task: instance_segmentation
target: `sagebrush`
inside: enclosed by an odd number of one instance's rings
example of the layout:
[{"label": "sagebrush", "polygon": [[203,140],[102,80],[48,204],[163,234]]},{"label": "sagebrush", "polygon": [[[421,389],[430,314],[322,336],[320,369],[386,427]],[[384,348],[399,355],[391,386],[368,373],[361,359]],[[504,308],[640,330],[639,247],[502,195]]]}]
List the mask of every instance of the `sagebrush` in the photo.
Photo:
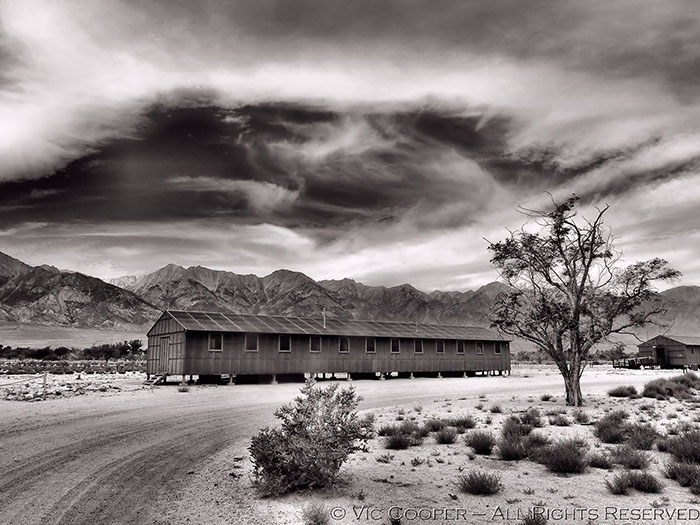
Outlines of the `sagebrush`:
[{"label": "sagebrush", "polygon": [[283,406],[275,412],[275,416],[281,423],[279,427],[262,429],[252,439],[249,449],[253,466],[253,481],[256,487],[268,494],[280,494],[303,488],[324,487],[333,484],[342,465],[352,453],[367,449],[367,441],[373,436],[367,421],[359,418],[356,410],[360,399],[353,388],[341,389],[334,383],[322,389],[310,380],[301,390],[301,394],[291,403]]}]

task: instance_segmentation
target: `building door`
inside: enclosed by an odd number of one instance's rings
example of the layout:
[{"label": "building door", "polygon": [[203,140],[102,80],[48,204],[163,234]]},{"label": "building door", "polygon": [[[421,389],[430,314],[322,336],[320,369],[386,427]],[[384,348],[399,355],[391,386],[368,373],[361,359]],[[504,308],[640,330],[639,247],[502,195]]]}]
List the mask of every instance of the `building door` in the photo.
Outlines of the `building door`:
[{"label": "building door", "polygon": [[164,374],[168,373],[169,355],[170,337],[161,337],[160,342],[158,362],[158,374]]},{"label": "building door", "polygon": [[665,347],[656,347],[655,350],[655,354],[657,364],[662,367],[666,365],[667,364],[666,353]]}]

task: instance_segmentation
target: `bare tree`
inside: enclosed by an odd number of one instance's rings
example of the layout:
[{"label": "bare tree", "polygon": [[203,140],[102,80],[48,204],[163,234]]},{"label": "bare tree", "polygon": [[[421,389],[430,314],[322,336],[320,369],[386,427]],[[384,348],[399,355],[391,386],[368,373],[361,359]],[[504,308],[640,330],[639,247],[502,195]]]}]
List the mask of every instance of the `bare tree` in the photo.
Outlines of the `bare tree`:
[{"label": "bare tree", "polygon": [[654,287],[655,282],[678,278],[681,274],[659,258],[633,264],[625,268],[619,266],[621,254],[613,249],[613,235],[603,224],[603,218],[609,206],[599,209],[592,220],[577,217],[575,209],[579,197],[574,195],[562,203],[553,202],[552,210],[542,211],[519,209],[531,221],[501,242],[490,243],[488,248],[493,254],[491,261],[511,289],[499,296],[491,313],[491,324],[507,334],[530,341],[553,359],[564,379],[567,405],[581,406],[583,400],[580,387],[580,379],[594,345],[606,339],[612,334],[630,333],[634,329],[652,323],[655,315],[664,312],[655,298],[658,294]]}]

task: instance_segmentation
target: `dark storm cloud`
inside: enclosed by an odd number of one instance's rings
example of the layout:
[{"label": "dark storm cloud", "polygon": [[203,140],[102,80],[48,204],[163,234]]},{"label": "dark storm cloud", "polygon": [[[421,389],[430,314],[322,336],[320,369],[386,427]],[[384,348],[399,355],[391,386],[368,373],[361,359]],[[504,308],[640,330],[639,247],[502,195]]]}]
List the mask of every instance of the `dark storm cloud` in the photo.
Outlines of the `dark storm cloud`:
[{"label": "dark storm cloud", "polygon": [[[479,118],[416,112],[396,114],[345,114],[309,106],[277,104],[245,107],[234,110],[200,106],[176,108],[158,107],[149,112],[137,138],[115,140],[94,153],[73,162],[50,177],[34,180],[12,181],[0,185],[0,205],[14,211],[0,214],[2,224],[9,225],[31,220],[56,221],[165,221],[187,218],[226,217],[249,222],[269,221],[280,225],[316,228],[369,221],[398,220],[416,206],[446,206],[456,199],[465,200],[481,186],[496,182],[480,167],[496,161],[502,156],[504,126],[499,121],[479,127]],[[454,227],[470,218],[461,213],[445,220]],[[495,178],[505,180],[510,176],[502,169]]]},{"label": "dark storm cloud", "polygon": [[[628,252],[641,253],[664,236],[660,226],[679,233],[689,221],[656,206],[647,221],[635,215],[647,193],[678,197],[677,209],[697,209],[698,194],[677,185],[696,183],[700,148],[700,103],[696,87],[700,78],[700,13],[693,2],[601,1],[400,1],[262,0],[258,2],[191,1],[0,2],[0,239],[5,245],[56,254],[55,264],[108,275],[120,268],[152,266],[178,258],[178,234],[186,235],[195,248],[186,262],[252,270],[297,264],[321,277],[414,278],[426,287],[466,286],[485,277],[482,238],[520,219],[510,211],[517,204],[536,207],[546,200],[545,189],[561,196],[576,192],[590,205],[612,201],[621,212],[614,217],[631,242]],[[679,266],[693,269],[698,254],[678,252]],[[78,257],[94,248],[115,263]],[[71,239],[71,245],[57,248],[61,235]]]}]

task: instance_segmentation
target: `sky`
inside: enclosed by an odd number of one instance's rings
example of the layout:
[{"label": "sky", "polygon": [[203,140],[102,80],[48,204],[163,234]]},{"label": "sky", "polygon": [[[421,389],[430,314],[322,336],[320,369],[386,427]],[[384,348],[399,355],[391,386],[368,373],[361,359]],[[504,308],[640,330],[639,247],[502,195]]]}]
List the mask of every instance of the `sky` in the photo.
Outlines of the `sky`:
[{"label": "sky", "polygon": [[538,208],[576,192],[581,198],[583,215],[610,204],[606,220],[627,263],[661,256],[684,274],[681,284],[700,285],[700,13],[693,1],[502,1],[392,0],[137,1],[0,0],[0,251],[32,264],[48,264],[105,278],[149,272],[170,263],[265,275],[281,267],[302,272],[316,279],[351,278],[372,285],[412,284],[423,290],[470,290],[497,279],[486,246],[524,223],[516,207]]}]

